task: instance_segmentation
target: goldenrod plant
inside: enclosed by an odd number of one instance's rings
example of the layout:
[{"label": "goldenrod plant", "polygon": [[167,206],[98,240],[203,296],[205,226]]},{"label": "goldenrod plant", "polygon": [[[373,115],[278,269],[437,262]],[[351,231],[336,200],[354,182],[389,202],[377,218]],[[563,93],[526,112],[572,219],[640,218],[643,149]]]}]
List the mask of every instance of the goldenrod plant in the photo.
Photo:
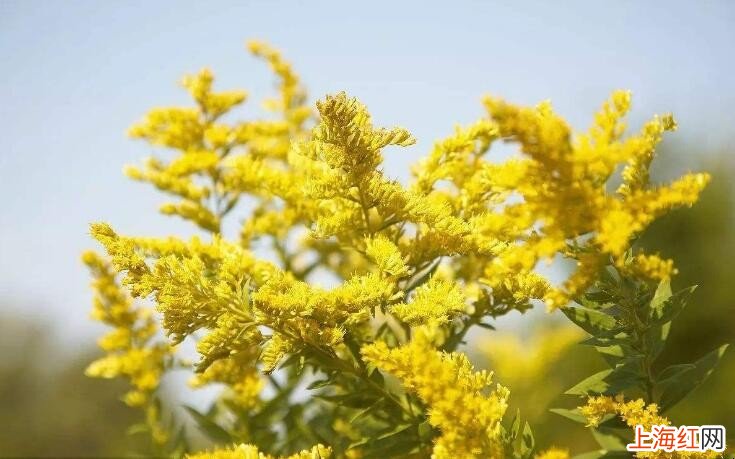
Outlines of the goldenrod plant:
[{"label": "goldenrod plant", "polygon": [[[544,303],[550,312],[560,310],[592,336],[585,343],[599,349],[611,366],[568,391],[580,397],[580,410],[558,412],[593,426],[603,449],[591,457],[606,457],[620,446],[642,416],[659,416],[707,376],[724,347],[699,361],[654,372],[652,365],[689,290],[671,294],[672,261],[633,248],[636,239],[654,219],[677,207],[693,205],[710,177],[693,172],[662,186],[649,181],[649,168],[663,134],[677,128],[672,116],[654,117],[636,134],[626,136],[624,118],[632,103],[629,92],[617,91],[603,105],[587,132],[577,133],[545,101],[534,107],[520,107],[488,95],[483,101],[487,115],[435,143],[426,157],[415,166],[411,183],[399,183],[382,170],[383,157],[416,142],[408,129],[375,125],[365,105],[343,92],[324,96],[313,106],[292,66],[267,44],[250,42],[249,50],[268,64],[277,77],[277,96],[265,102],[268,118],[236,122],[231,111],[248,98],[244,91],[215,91],[213,74],[206,69],[182,81],[195,103],[190,107],[155,108],[130,130],[131,136],[170,151],[125,169],[130,178],[151,184],[171,198],[159,210],[196,225],[199,235],[189,239],[123,235],[106,223],[91,224],[91,234],[104,248],[104,256],[89,251],[82,257],[94,276],[94,318],[114,328],[99,342],[106,355],[88,367],[90,377],[127,377],[131,386],[124,403],[143,409],[145,422],[135,428],[149,433],[160,455],[227,458],[372,458],[376,457],[489,458],[567,458],[569,445],[535,445],[531,425],[506,413],[513,388],[495,384],[492,372],[476,370],[465,353],[466,335],[472,328],[485,329],[484,342],[492,342],[496,318]],[[161,377],[169,371],[190,368],[192,387],[223,387],[210,409],[187,411],[213,444],[206,452],[191,451],[173,409],[160,403]],[[564,283],[555,284],[538,273],[538,263],[564,257],[576,266]],[[504,162],[492,161],[490,148],[500,141],[518,145],[518,154]],[[194,342],[199,357],[193,365],[179,352],[179,343]],[[557,347],[561,352],[576,335],[567,333]],[[240,233],[225,234],[235,221]]]}]

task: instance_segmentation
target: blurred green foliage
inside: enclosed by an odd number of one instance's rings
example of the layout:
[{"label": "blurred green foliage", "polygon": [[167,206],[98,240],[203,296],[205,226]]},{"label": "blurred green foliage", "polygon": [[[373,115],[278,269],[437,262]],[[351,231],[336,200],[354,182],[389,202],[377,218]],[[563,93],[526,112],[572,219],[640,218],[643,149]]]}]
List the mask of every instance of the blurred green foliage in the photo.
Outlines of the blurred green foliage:
[{"label": "blurred green foliage", "polygon": [[7,312],[0,320],[0,407],[0,455],[4,457],[41,457],[45,456],[64,457],[118,457],[146,449],[137,437],[126,436],[126,429],[138,420],[139,413],[127,407],[117,399],[124,390],[124,383],[116,381],[99,381],[84,376],[84,368],[93,358],[93,348],[75,349],[61,349],[54,341],[49,324],[24,320]]},{"label": "blurred green foliage", "polygon": [[[735,270],[731,264],[735,256],[735,163],[728,155],[708,159],[699,169],[711,172],[713,180],[693,208],[675,211],[655,222],[641,240],[640,244],[667,257],[674,258],[679,272],[673,282],[676,288],[698,285],[687,308],[681,314],[672,328],[669,346],[662,356],[661,366],[690,361],[725,343],[735,343]],[[672,418],[692,424],[724,424],[731,439],[735,433],[735,395],[732,390],[735,379],[735,351],[726,353],[720,365],[711,378],[672,411]]]}]

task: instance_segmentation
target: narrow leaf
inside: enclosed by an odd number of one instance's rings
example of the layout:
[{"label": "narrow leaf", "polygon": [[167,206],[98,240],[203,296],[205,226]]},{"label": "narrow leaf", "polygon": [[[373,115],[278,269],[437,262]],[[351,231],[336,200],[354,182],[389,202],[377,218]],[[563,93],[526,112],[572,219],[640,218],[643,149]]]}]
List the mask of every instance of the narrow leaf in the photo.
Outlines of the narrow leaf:
[{"label": "narrow leaf", "polygon": [[187,412],[193,417],[201,431],[214,441],[221,443],[228,443],[232,442],[232,436],[223,428],[211,419],[210,419],[193,408],[188,406],[184,406]]},{"label": "narrow leaf", "polygon": [[650,304],[649,312],[649,316],[654,323],[661,324],[671,321],[685,308],[689,299],[696,288],[696,285],[682,290],[672,295],[670,294],[665,300],[659,297],[659,289]]},{"label": "narrow leaf", "polygon": [[549,410],[554,413],[576,422],[583,424],[587,424],[587,418],[577,409],[572,410],[568,409],[558,408],[553,408]]},{"label": "narrow leaf", "polygon": [[661,410],[666,411],[686,396],[706,379],[713,371],[721,359],[729,344],[725,344],[706,355],[694,363],[694,368],[676,374],[667,379],[660,382],[664,389],[661,396],[660,402]]},{"label": "narrow leaf", "polygon": [[574,323],[587,332],[594,336],[613,336],[618,328],[618,324],[614,317],[596,310],[579,307],[570,306],[562,309],[562,312]]},{"label": "narrow leaf", "polygon": [[626,451],[626,442],[620,438],[617,434],[610,430],[606,429],[593,429],[592,432],[593,436],[599,445],[606,451]]}]

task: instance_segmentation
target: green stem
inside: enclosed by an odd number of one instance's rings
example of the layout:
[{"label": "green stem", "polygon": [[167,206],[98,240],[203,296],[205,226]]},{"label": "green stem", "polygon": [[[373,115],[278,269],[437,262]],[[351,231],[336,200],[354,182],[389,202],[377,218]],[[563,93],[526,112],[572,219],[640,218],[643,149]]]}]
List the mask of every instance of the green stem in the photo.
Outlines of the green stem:
[{"label": "green stem", "polygon": [[483,316],[476,313],[474,313],[466,318],[459,331],[455,334],[449,337],[442,347],[442,350],[446,352],[451,352],[455,351],[462,341],[472,326],[477,325],[481,321]]},{"label": "green stem", "polygon": [[364,368],[356,368],[351,364],[341,359],[337,356],[327,351],[320,347],[302,340],[295,336],[282,330],[276,330],[294,340],[302,341],[309,349],[319,354],[331,364],[334,369],[338,369],[355,377],[362,381],[372,391],[396,406],[402,411],[411,419],[415,418],[413,412],[391,393],[371,379]]}]

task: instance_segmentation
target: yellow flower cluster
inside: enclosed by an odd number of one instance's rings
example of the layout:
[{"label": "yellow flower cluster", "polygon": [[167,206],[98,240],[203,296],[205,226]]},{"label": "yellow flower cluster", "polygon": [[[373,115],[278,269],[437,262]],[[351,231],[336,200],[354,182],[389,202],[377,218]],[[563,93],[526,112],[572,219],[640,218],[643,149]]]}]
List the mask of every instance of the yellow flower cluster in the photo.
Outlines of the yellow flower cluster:
[{"label": "yellow flower cluster", "polygon": [[283,113],[286,121],[296,134],[303,124],[311,115],[311,108],[306,104],[307,98],[306,92],[301,85],[299,77],[293,70],[288,62],[284,60],[279,52],[265,43],[251,39],[248,43],[249,52],[266,60],[279,81],[278,86],[279,98],[266,101],[265,106],[272,111]]},{"label": "yellow flower cluster", "polygon": [[408,391],[417,394],[427,406],[430,425],[440,429],[441,434],[436,440],[432,455],[436,459],[447,458],[504,457],[500,423],[507,408],[508,390],[500,385],[486,394],[492,382],[492,375],[484,371],[475,372],[467,357],[461,353],[442,353],[434,348],[427,334],[419,330],[407,345],[391,350],[383,341],[362,347],[362,354],[365,360],[380,369],[397,377]]},{"label": "yellow flower cluster", "polygon": [[[505,218],[490,221],[516,222],[512,226],[505,222],[501,228],[515,233],[512,239],[505,235],[504,240],[520,240],[524,242],[511,244],[486,270],[485,275],[489,283],[499,282],[510,272],[529,272],[539,259],[552,257],[556,253],[575,256],[579,267],[561,288],[549,289],[544,298],[550,307],[562,306],[592,282],[600,266],[610,258],[619,266],[625,265],[625,254],[634,238],[656,218],[675,207],[693,204],[709,179],[706,174],[688,174],[666,186],[654,186],[649,183],[648,171],[655,149],[665,131],[675,130],[676,126],[671,117],[653,118],[638,135],[622,139],[624,128],[623,119],[630,106],[630,93],[618,91],[604,105],[587,133],[575,137],[566,123],[553,112],[549,103],[543,103],[535,108],[520,108],[493,97],[485,98],[485,105],[502,138],[518,142],[525,157],[492,167],[487,175],[490,186],[497,194],[512,193],[522,196],[522,202],[507,202],[501,213]],[[671,263],[651,256],[633,258],[633,267],[655,279],[668,279],[673,269]],[[619,165],[625,165],[621,184],[616,193],[609,193],[606,187]],[[570,240],[586,248],[570,254]]]},{"label": "yellow flower cluster", "polygon": [[588,398],[587,404],[580,408],[581,413],[587,418],[588,426],[597,427],[606,415],[611,414],[619,415],[630,426],[642,425],[646,428],[650,429],[653,425],[670,425],[669,421],[658,413],[658,406],[655,404],[646,405],[642,399],[627,401],[621,396],[614,397],[606,396],[597,396]]},{"label": "yellow flower cluster", "polygon": [[551,448],[535,456],[535,459],[569,459],[570,457],[568,450],[556,448]]},{"label": "yellow flower cluster", "polygon": [[[178,150],[181,154],[168,163],[156,158],[148,158],[142,167],[128,166],[124,172],[133,179],[151,183],[160,190],[181,198],[179,202],[162,204],[161,212],[168,215],[177,215],[208,231],[219,232],[221,220],[237,203],[242,193],[251,191],[258,175],[242,169],[257,169],[264,173],[282,167],[292,140],[304,134],[303,126],[312,110],[304,105],[306,95],[288,64],[273,50],[263,44],[251,43],[251,52],[267,60],[280,80],[281,101],[268,104],[282,119],[245,122],[223,123],[221,117],[245,101],[246,95],[244,91],[213,92],[214,76],[210,70],[204,69],[197,74],[185,77],[181,83],[196,103],[196,108],[181,107],[159,108],[150,111],[143,120],[128,131],[132,137],[143,139],[154,145],[167,147]],[[237,151],[249,153],[232,158]],[[248,158],[247,164],[242,164],[243,158]]]},{"label": "yellow flower cluster", "polygon": [[186,459],[326,459],[331,457],[331,449],[322,445],[316,445],[309,450],[305,450],[288,456],[274,456],[260,452],[256,446],[247,444],[242,444],[221,449],[217,449],[213,451],[187,455]]},{"label": "yellow flower cluster", "polygon": [[202,372],[195,375],[190,382],[191,387],[200,388],[212,383],[224,384],[231,393],[229,399],[242,408],[248,409],[260,406],[261,402],[260,394],[265,384],[253,363],[257,357],[245,351],[241,351],[229,358],[215,361]]},{"label": "yellow flower cluster", "polygon": [[[272,117],[232,122],[231,111],[247,99],[244,91],[214,91],[214,74],[206,69],[181,81],[194,101],[194,107],[155,108],[130,130],[131,136],[175,151],[171,159],[149,158],[140,166],[127,166],[125,174],[176,197],[159,210],[194,223],[202,234],[188,240],[123,236],[104,223],[92,224],[91,234],[106,250],[110,263],[94,255],[84,255],[96,278],[95,318],[115,328],[101,343],[110,355],[90,367],[91,375],[130,377],[135,389],[127,402],[142,404],[155,389],[172,351],[168,346],[146,344],[156,332],[154,316],[132,307],[131,297],[153,300],[164,331],[175,345],[190,338],[201,356],[195,367],[194,387],[223,382],[235,406],[249,411],[267,405],[263,393],[267,383],[282,390],[273,374],[282,362],[318,366],[328,360],[327,384],[336,384],[335,367],[375,389],[361,358],[398,377],[428,408],[429,422],[441,431],[434,448],[434,457],[503,456],[500,426],[509,392],[501,386],[489,392],[490,375],[475,372],[463,354],[438,352],[421,327],[428,327],[453,350],[471,326],[542,299],[551,307],[563,307],[595,280],[601,267],[611,262],[624,272],[650,279],[666,279],[675,272],[672,262],[653,255],[629,252],[633,241],[655,218],[676,207],[693,204],[709,176],[691,173],[666,186],[650,185],[648,170],[663,132],[675,129],[672,117],[655,118],[637,135],[623,138],[623,118],[630,106],[630,94],[617,91],[603,107],[588,132],[577,136],[546,102],[534,108],[517,107],[495,98],[485,98],[486,116],[435,144],[427,157],[413,169],[413,180],[407,186],[389,178],[382,169],[384,151],[392,147],[408,147],[416,141],[406,129],[376,127],[365,105],[343,92],[323,97],[312,110],[297,74],[276,50],[258,41],[249,43],[250,52],[266,61],[276,75],[278,95],[264,102]],[[562,286],[554,286],[535,271],[538,263],[561,255],[575,259],[579,267]],[[250,210],[235,241],[223,235],[223,221],[244,202]],[[487,158],[494,141],[517,142],[520,155],[498,164]],[[247,444],[221,453],[241,457],[266,457]],[[329,289],[315,284],[314,272],[336,281]],[[622,166],[622,185],[613,193],[608,187]],[[273,256],[255,257],[263,250]]]},{"label": "yellow flower cluster", "polygon": [[[107,224],[94,224],[91,229],[92,235],[105,246],[116,268],[127,273],[124,282],[136,296],[154,295],[157,309],[163,316],[163,327],[176,343],[200,329],[211,330],[196,346],[202,358],[198,366],[202,372],[218,359],[238,357],[242,366],[248,359],[251,366],[255,364],[260,343],[267,346],[261,357],[267,372],[272,371],[282,356],[294,345],[305,344],[334,346],[340,343],[346,327],[366,322],[373,310],[392,300],[394,285],[372,273],[353,277],[331,291],[312,286],[279,269],[271,263],[259,260],[246,250],[217,238],[210,244],[202,244],[196,237],[185,249],[175,253],[165,253],[166,241],[156,245],[150,239],[145,242],[150,247],[158,245],[159,255],[152,267],[145,260],[154,253],[133,239],[117,235]],[[258,326],[267,326],[274,332],[270,337],[263,335]]]},{"label": "yellow flower cluster", "polygon": [[438,276],[434,276],[425,284],[417,288],[411,302],[396,305],[390,310],[397,318],[408,324],[413,325],[431,324],[435,325],[443,323],[463,313],[467,309],[465,298],[456,283],[440,279]]},{"label": "yellow flower cluster", "polygon": [[342,92],[317,103],[321,121],[312,131],[311,140],[295,145],[297,153],[316,162],[317,174],[312,175],[306,182],[308,198],[315,200],[319,211],[315,219],[316,233],[321,237],[335,236],[345,244],[357,246],[365,236],[372,236],[379,231],[394,239],[402,226],[411,223],[419,227],[420,235],[413,238],[403,238],[398,245],[410,255],[409,264],[415,266],[439,256],[470,252],[491,253],[497,245],[496,241],[486,239],[475,233],[467,222],[452,214],[451,208],[444,203],[405,189],[399,183],[387,179],[378,168],[382,162],[382,148],[392,145],[405,146],[415,143],[413,137],[403,128],[374,128],[365,106]]},{"label": "yellow flower cluster", "polygon": [[[639,399],[626,401],[622,394],[615,397],[605,396],[590,397],[585,405],[579,408],[582,414],[587,418],[589,426],[595,427],[599,425],[606,416],[611,414],[619,416],[628,426],[633,427],[640,425],[649,430],[655,425],[671,425],[670,420],[658,413],[658,406],[654,404],[646,405],[643,399]],[[675,452],[669,453],[662,451],[655,452],[641,452],[636,454],[638,458],[678,458],[682,459],[697,458],[715,458],[721,455],[713,451],[701,452]]]},{"label": "yellow flower cluster", "polygon": [[167,433],[160,422],[160,411],[151,397],[158,388],[172,350],[168,344],[151,342],[158,329],[149,309],[134,306],[131,297],[117,284],[115,272],[108,262],[92,251],[86,251],[81,258],[91,272],[93,279],[92,287],[95,292],[92,314],[92,318],[114,328],[97,342],[107,355],[91,363],[86,370],[86,375],[93,377],[108,378],[123,377],[129,380],[132,387],[123,397],[123,401],[130,406],[143,408],[154,440],[163,444],[167,439]]},{"label": "yellow flower cluster", "polygon": [[391,285],[371,274],[363,276],[355,276],[343,284],[331,290],[325,290],[291,278],[285,275],[275,277],[259,289],[253,296],[256,321],[271,328],[279,340],[271,340],[271,346],[267,351],[270,355],[269,361],[264,361],[266,371],[271,372],[282,356],[294,345],[297,350],[299,345],[328,346],[333,347],[341,343],[345,328],[366,322],[369,318],[371,312],[389,300],[392,292]]}]

